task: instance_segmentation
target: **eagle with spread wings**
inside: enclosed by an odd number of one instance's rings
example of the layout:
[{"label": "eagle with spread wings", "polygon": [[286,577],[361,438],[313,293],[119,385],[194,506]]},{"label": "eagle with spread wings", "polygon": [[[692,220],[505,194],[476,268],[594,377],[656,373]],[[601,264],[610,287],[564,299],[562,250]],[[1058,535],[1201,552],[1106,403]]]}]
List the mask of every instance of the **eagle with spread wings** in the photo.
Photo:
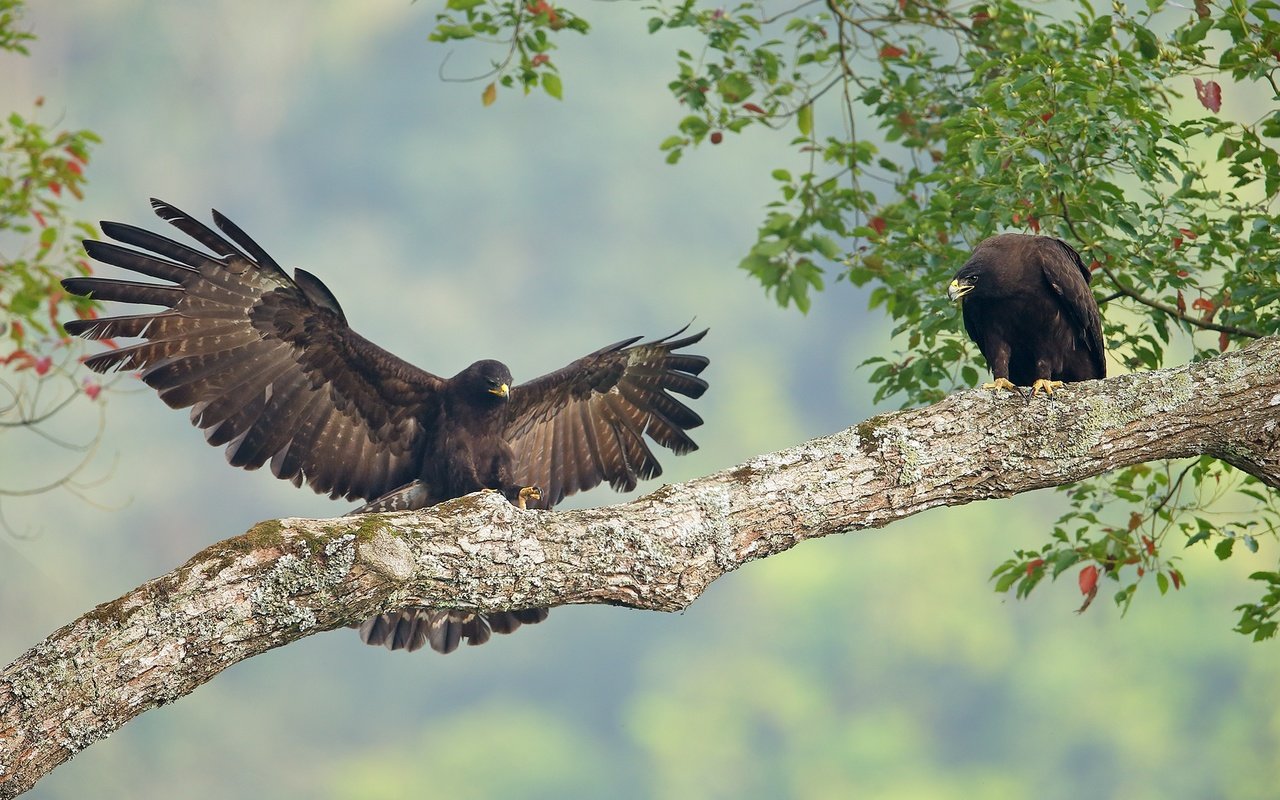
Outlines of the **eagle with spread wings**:
[{"label": "eagle with spread wings", "polygon": [[[268,463],[274,475],[336,498],[367,501],[353,513],[419,509],[476,491],[496,490],[521,507],[550,508],[568,495],[606,482],[624,492],[663,471],[645,437],[679,455],[697,449],[687,432],[703,420],[676,395],[696,399],[708,388],[701,375],[709,359],[680,351],[701,341],[707,330],[642,342],[638,336],[601,348],[552,373],[514,387],[508,367],[495,360],[477,361],[451,378],[438,377],[391,354],[351,330],[336,298],[316,276],[297,268],[291,277],[251,238],[215,209],[213,220],[224,236],[169,204],[152,199],[155,213],[204,247],[203,251],[136,226],[103,221],[101,230],[115,242],[88,240],[83,244],[91,258],[161,282],[82,276],[62,281],[67,291],[101,300],[162,307],[133,314],[66,322],[67,332],[91,339],[139,338],[143,341],[95,355],[84,362],[96,372],[135,371],[172,408],[191,408],[191,420],[234,466],[254,470]],[[474,645],[547,617],[545,608],[486,614],[415,607],[379,615],[358,626],[366,643],[413,651],[427,644],[439,652],[452,652],[462,640]]]}]

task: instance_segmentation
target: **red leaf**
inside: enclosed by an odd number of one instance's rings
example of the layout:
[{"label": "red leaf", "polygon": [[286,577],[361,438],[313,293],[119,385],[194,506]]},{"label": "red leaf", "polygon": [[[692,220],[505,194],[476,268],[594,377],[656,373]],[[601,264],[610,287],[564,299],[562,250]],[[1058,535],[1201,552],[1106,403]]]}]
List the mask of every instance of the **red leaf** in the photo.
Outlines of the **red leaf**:
[{"label": "red leaf", "polygon": [[1208,312],[1213,312],[1216,308],[1216,304],[1211,300],[1204,298],[1197,298],[1192,304],[1192,309]]},{"label": "red leaf", "polygon": [[1145,575],[1145,571],[1144,567],[1140,566],[1137,569],[1137,575],[1140,579]]},{"label": "red leaf", "polygon": [[1079,588],[1082,594],[1090,595],[1096,592],[1096,587],[1098,576],[1098,568],[1094,565],[1089,565],[1082,569],[1078,577]]},{"label": "red leaf", "polygon": [[66,162],[67,169],[77,175],[84,175],[80,164],[73,160]]},{"label": "red leaf", "polygon": [[1047,122],[1054,116],[1054,112],[1046,112],[1042,114],[1041,113],[1040,118],[1043,122]]},{"label": "red leaf", "polygon": [[1039,234],[1040,230],[1040,224],[1037,217],[1033,216],[1028,216],[1028,225],[1035,234]]},{"label": "red leaf", "polygon": [[1190,230],[1186,228],[1179,228],[1179,232],[1187,239],[1193,240],[1197,238],[1196,234]]},{"label": "red leaf", "polygon": [[1097,260],[1095,259],[1090,262],[1089,268],[1090,272],[1098,270],[1103,265]]},{"label": "red leaf", "polygon": [[21,342],[25,336],[25,329],[20,321],[13,321],[10,326],[10,336],[17,342]]},{"label": "red leaf", "polygon": [[1180,236],[1173,236],[1172,239],[1172,245],[1175,250],[1180,249],[1184,239]]},{"label": "red leaf", "polygon": [[83,390],[90,400],[96,400],[102,388],[99,383],[85,380]]},{"label": "red leaf", "polygon": [[1043,559],[1038,558],[1033,560],[1026,565],[1026,574],[1029,578],[1033,574],[1034,570],[1041,568],[1045,563]]},{"label": "red leaf", "polygon": [[61,196],[62,187],[61,184],[55,181],[48,182],[48,188],[57,196]]},{"label": "red leaf", "polygon": [[1178,570],[1170,570],[1169,574],[1175,589],[1176,590],[1180,589],[1183,582],[1182,576]]},{"label": "red leaf", "polygon": [[1145,549],[1149,555],[1154,557],[1156,554],[1156,550],[1154,540],[1146,536],[1141,537]]},{"label": "red leaf", "polygon": [[1177,273],[1178,277],[1183,278],[1189,277],[1189,272],[1185,270],[1178,270]]},{"label": "red leaf", "polygon": [[42,376],[48,373],[52,364],[52,360],[51,356],[43,356],[35,361],[34,368],[37,375]]},{"label": "red leaf", "polygon": [[1178,289],[1177,296],[1177,309],[1180,314],[1186,314],[1186,303],[1182,292]]},{"label": "red leaf", "polygon": [[720,131],[713,131],[710,135],[710,140],[711,144],[715,145],[721,143],[723,140],[723,133]]},{"label": "red leaf", "polygon": [[1225,352],[1228,346],[1229,342],[1229,338],[1226,332],[1220,333],[1219,342],[1220,352]]},{"label": "red leaf", "polygon": [[896,59],[901,57],[906,54],[906,51],[893,45],[886,45],[881,48],[878,56],[882,59]]},{"label": "red leaf", "polygon": [[1140,526],[1143,520],[1143,514],[1136,512],[1132,512],[1128,524],[1128,531],[1132,532]]},{"label": "red leaf", "polygon": [[869,225],[875,231],[877,235],[883,235],[883,234],[887,227],[886,221],[880,216],[876,216],[870,220]]},{"label": "red leaf", "polygon": [[1205,82],[1195,77],[1194,81],[1197,97],[1203,106],[1207,109],[1215,113],[1219,112],[1221,107],[1221,87],[1217,82],[1212,80]]},{"label": "red leaf", "polygon": [[545,53],[537,53],[531,60],[531,66],[535,68],[549,61],[549,56]]},{"label": "red leaf", "polygon": [[742,107],[745,110],[762,115],[766,115],[767,113],[764,109],[753,103],[744,103]]},{"label": "red leaf", "polygon": [[32,214],[42,228],[47,227],[47,224],[42,214],[38,211],[33,210]]}]

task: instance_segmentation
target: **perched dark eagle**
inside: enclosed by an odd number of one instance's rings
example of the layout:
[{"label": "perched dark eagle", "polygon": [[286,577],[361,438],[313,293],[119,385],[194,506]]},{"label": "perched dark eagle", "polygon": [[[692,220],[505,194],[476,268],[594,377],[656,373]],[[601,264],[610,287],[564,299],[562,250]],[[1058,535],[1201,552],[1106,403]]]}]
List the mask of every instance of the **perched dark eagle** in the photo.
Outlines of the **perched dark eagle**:
[{"label": "perched dark eagle", "polygon": [[1031,386],[1033,395],[1042,390],[1050,394],[1064,382],[1105,378],[1105,358],[1099,310],[1088,284],[1092,276],[1076,251],[1067,243],[1051,237],[1004,233],[982,241],[951,282],[947,293],[953,301],[960,300],[965,328],[989,364],[995,380],[982,388],[1017,390],[1016,386]]},{"label": "perched dark eagle", "polygon": [[[66,331],[92,339],[139,337],[145,341],[96,355],[84,362],[94,371],[136,370],[171,408],[191,408],[191,419],[234,466],[255,469],[269,462],[272,474],[334,497],[367,500],[356,512],[418,509],[486,488],[501,491],[510,501],[548,509],[568,495],[603,483],[625,492],[662,471],[644,436],[681,455],[697,448],[686,432],[703,421],[672,393],[698,399],[708,386],[699,376],[709,359],[678,351],[701,340],[707,331],[637,344],[639,336],[604,347],[559,370],[513,388],[509,368],[494,360],[478,361],[451,378],[436,377],[383,350],[351,330],[335,297],[316,277],[298,268],[291,278],[257,243],[215,210],[212,217],[226,238],[174,207],[152,199],[155,212],[210,251],[205,252],[131,225],[103,221],[103,233],[128,247],[92,239],[84,243],[90,257],[165,283],[80,276],[62,281],[68,291],[102,300],[164,307],[131,315],[66,322]],[[482,615],[456,610],[412,608],[372,618],[359,627],[365,642],[416,651],[426,642],[439,652],[451,652],[463,638],[473,645],[547,616],[547,608]]]}]

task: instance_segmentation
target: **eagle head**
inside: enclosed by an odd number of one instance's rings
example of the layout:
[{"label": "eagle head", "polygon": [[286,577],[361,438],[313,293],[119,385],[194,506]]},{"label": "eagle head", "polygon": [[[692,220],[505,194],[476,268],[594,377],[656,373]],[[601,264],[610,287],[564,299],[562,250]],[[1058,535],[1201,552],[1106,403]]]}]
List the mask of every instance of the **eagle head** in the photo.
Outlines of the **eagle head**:
[{"label": "eagle head", "polygon": [[475,400],[492,399],[490,396],[503,400],[508,400],[512,379],[508,366],[495,360],[484,360],[473,363],[452,379],[459,384],[469,396]]},{"label": "eagle head", "polygon": [[948,298],[953,302],[957,301],[974,290],[978,283],[978,275],[976,270],[970,269],[967,264],[953,279],[950,283],[947,290]]}]

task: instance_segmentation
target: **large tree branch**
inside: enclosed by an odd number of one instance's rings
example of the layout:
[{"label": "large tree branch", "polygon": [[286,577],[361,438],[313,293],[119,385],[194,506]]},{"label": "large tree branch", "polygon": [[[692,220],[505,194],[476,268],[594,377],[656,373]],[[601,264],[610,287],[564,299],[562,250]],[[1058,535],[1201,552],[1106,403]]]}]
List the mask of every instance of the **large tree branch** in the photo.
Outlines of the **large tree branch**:
[{"label": "large tree branch", "polygon": [[87,614],[49,636],[0,673],[0,797],[16,796],[64,761],[145,710],[181,698],[231,664],[313,633],[343,626],[383,610],[414,604],[494,610],[573,603],[611,603],[666,611],[684,609],[715,579],[749,561],[781,552],[806,539],[883,525],[929,508],[1000,497],[1066,483],[1139,462],[1205,454],[1222,459],[1276,488],[1280,483],[1280,338],[1267,338],[1239,352],[1183,367],[1070,386],[1052,398],[1024,399],[985,391],[961,392],[933,406],[875,417],[854,427],[618,506],[567,512],[520,512],[495,495],[474,495],[421,512],[328,520],[288,519],[268,522],[198,553],[188,563]]}]

